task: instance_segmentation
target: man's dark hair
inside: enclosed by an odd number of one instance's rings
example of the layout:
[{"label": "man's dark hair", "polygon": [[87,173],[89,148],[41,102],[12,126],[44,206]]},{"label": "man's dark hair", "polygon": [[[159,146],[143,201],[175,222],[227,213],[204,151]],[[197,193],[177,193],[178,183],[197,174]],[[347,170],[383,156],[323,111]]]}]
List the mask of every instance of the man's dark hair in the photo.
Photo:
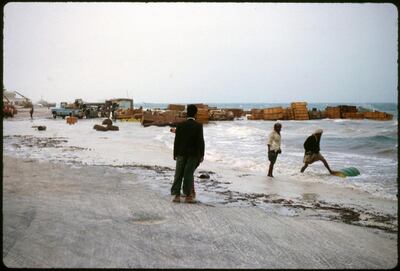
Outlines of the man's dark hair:
[{"label": "man's dark hair", "polygon": [[193,104],[189,104],[187,107],[187,116],[190,117],[195,117],[195,116],[197,112],[197,107]]}]

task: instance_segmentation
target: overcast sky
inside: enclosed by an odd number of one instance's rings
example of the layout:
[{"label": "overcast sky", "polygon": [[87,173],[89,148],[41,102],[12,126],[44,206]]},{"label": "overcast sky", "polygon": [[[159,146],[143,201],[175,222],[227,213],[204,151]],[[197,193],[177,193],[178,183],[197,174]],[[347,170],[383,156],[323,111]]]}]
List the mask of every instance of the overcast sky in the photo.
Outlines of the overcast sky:
[{"label": "overcast sky", "polygon": [[396,7],[391,4],[377,4],[223,3],[9,3],[4,7],[3,72],[3,84],[7,90],[16,90],[35,101],[42,97],[50,102],[72,101],[76,98],[82,98],[86,101],[97,101],[115,97],[131,97],[136,102],[186,103],[193,102],[290,102],[294,101],[325,102],[397,102],[397,33],[398,15]]}]

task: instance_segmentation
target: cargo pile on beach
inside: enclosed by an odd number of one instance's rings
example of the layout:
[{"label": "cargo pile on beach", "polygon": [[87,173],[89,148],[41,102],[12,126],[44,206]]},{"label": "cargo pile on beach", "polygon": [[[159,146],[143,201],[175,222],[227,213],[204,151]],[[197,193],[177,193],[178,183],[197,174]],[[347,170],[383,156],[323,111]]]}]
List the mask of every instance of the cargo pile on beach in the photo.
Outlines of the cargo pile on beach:
[{"label": "cargo pile on beach", "polygon": [[253,120],[299,120],[322,119],[326,118],[333,119],[359,119],[382,120],[384,121],[393,119],[393,115],[383,112],[376,111],[370,112],[359,112],[356,106],[342,105],[334,107],[328,106],[322,111],[312,108],[312,110],[308,110],[306,102],[292,102],[290,107],[287,108],[279,107],[260,109],[251,109],[250,114],[246,119]]},{"label": "cargo pile on beach", "polygon": [[[201,103],[195,104],[198,109],[196,120],[202,124],[206,124],[210,121],[232,121],[236,119],[259,120],[273,121],[282,120],[294,120],[298,121],[305,120],[332,119],[344,119],[359,120],[364,119],[371,120],[388,121],[393,119],[393,115],[388,113],[350,105],[327,106],[323,111],[316,108],[308,108],[308,102],[291,102],[289,107],[278,106],[265,108],[253,108],[249,110],[245,110],[242,108],[220,108]],[[134,108],[132,99],[121,98],[108,100],[104,103],[87,103],[82,101],[82,99],[75,99],[75,102],[71,103],[61,102],[61,108],[52,108],[51,113],[54,119],[58,116],[65,118],[68,124],[75,124],[79,119],[105,117],[120,121],[129,121],[140,122],[144,127],[153,126],[175,126],[186,119],[186,104],[169,104],[164,108],[143,109],[142,107]],[[113,114],[112,104],[114,104],[118,105]],[[94,114],[87,114],[87,110]]]},{"label": "cargo pile on beach", "polygon": [[[248,120],[268,120],[272,121],[281,120],[306,120],[323,119],[327,118],[332,119],[359,119],[380,120],[385,121],[393,119],[393,115],[384,112],[374,111],[360,112],[356,106],[344,105],[334,106],[336,107],[328,106],[322,111],[315,108],[309,110],[307,106],[307,102],[292,102],[289,107],[285,108],[281,106],[261,109],[255,108],[248,111],[238,108],[224,108],[210,107],[205,104],[195,104],[198,108],[197,119],[200,123],[206,124],[210,121],[218,121],[233,120],[236,118],[247,117]],[[156,109],[144,111],[141,120],[142,125],[147,126],[153,125],[162,126],[170,125],[173,126],[184,120],[186,116],[185,109],[185,105],[169,104],[167,109]]]},{"label": "cargo pile on beach", "polygon": [[[220,108],[201,103],[195,104],[198,109],[196,120],[202,124],[206,124],[210,121],[232,121],[239,118],[246,118],[249,120],[265,120],[269,121],[286,120],[296,120],[337,119],[363,119],[385,121],[393,120],[393,115],[385,112],[381,112],[351,105],[327,106],[323,111],[316,108],[309,109],[307,102],[302,101],[300,102],[291,102],[289,107],[278,106],[265,108],[253,108],[249,110],[245,110],[242,108]],[[115,120],[140,122],[144,127],[153,126],[175,126],[186,119],[186,104],[169,104],[164,108],[143,109],[141,105],[138,109],[133,107],[133,99],[127,98],[117,98],[95,103],[85,102],[81,99],[75,99],[73,103],[61,102],[59,108],[52,108],[51,113],[54,119],[58,117],[67,118],[67,124],[75,124],[77,119],[105,117]],[[12,114],[6,113],[10,111],[8,107],[3,107],[4,116],[12,116],[17,113]]]}]

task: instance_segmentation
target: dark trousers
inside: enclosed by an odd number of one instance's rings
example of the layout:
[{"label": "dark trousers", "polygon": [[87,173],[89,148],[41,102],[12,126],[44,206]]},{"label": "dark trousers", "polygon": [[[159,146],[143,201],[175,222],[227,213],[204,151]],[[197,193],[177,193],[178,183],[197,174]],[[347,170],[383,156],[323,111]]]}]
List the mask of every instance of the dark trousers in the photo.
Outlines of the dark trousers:
[{"label": "dark trousers", "polygon": [[182,186],[183,193],[187,196],[191,194],[194,183],[194,179],[193,174],[199,163],[199,158],[194,156],[178,156],[176,159],[176,167],[174,180],[173,184],[171,188],[171,195],[180,195],[180,192],[182,184],[182,178],[183,180],[183,188]]}]

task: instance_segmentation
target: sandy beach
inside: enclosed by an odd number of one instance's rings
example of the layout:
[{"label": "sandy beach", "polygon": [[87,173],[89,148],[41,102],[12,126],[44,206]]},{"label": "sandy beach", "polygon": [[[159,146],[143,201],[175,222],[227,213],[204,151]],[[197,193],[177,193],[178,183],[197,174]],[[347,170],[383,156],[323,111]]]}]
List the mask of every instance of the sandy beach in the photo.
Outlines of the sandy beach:
[{"label": "sandy beach", "polygon": [[[2,224],[3,264],[9,268],[253,269],[395,269],[398,264],[398,14],[398,9],[390,3],[323,3],[161,3],[29,3],[11,2],[3,8],[4,70],[2,137]],[[192,187],[191,170],[196,166],[193,176],[195,201],[181,189],[181,202],[174,202],[171,193],[178,196],[179,155],[200,157],[200,163],[185,163],[183,183]]]},{"label": "sandy beach", "polygon": [[[48,108],[37,108],[31,122],[28,110],[22,110],[13,118],[4,121],[3,144],[3,262],[7,267],[24,268],[278,268],[360,268],[387,269],[397,266],[397,200],[382,198],[351,187],[333,186],[329,183],[296,181],[302,176],[282,174],[279,167],[274,181],[252,173],[230,171],[220,167],[218,163],[205,161],[196,172],[195,180],[199,204],[172,203],[169,191],[174,172],[170,151],[158,152],[165,147],[150,138],[164,132],[161,128],[144,128],[128,123],[118,123],[122,130],[114,136],[92,132],[91,125],[98,120],[83,120],[72,126],[66,125],[64,120],[53,120]],[[47,124],[47,130],[40,132],[30,126]],[[124,153],[118,146],[136,146]],[[109,156],[120,159],[111,163],[107,162]],[[94,163],[87,164],[89,157],[95,157]],[[88,146],[85,140],[98,142]],[[167,140],[170,135],[165,131]]]},{"label": "sandy beach", "polygon": [[[2,151],[3,173],[2,180],[3,264],[10,268],[257,269],[394,269],[398,264],[398,9],[390,3],[365,3],[359,6],[349,3],[311,4],[294,3],[110,3],[27,3],[13,2],[3,8],[4,67],[3,92]],[[177,155],[189,153],[201,157],[194,173],[195,203],[181,193],[181,202],[174,202],[171,193],[178,195],[178,188],[171,189],[180,164]],[[194,127],[186,129],[184,121],[191,117],[201,124],[189,123]],[[187,185],[189,167],[185,167],[184,181]]]},{"label": "sandy beach", "polygon": [[3,262],[7,267],[32,268],[226,268],[392,268],[397,265],[397,234],[372,228],[355,226],[333,221],[268,214],[256,207],[217,207],[204,204],[175,204],[170,202],[170,197],[153,191],[141,183],[137,176],[107,167],[90,166],[74,167],[64,164],[3,156]]}]

